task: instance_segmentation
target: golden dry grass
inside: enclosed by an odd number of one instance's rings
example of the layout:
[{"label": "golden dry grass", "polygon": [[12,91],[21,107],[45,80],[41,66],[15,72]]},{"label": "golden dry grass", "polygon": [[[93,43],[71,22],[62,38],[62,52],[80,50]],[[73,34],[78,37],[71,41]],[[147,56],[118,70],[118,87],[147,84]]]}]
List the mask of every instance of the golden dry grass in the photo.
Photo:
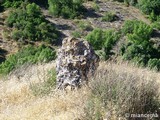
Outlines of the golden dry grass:
[{"label": "golden dry grass", "polygon": [[[73,120],[81,117],[84,113],[84,108],[90,92],[89,88],[84,87],[84,88],[74,91],[65,92],[59,91],[55,92],[54,90],[50,95],[41,97],[39,96],[35,97],[32,92],[30,88],[30,84],[34,81],[38,82],[38,80],[37,76],[35,77],[32,76],[30,80],[23,78],[22,77],[23,81],[14,78],[10,78],[9,80],[4,81],[0,80],[0,120]],[[120,73],[125,72],[129,74],[135,74],[133,75],[144,77],[145,75],[146,80],[150,80],[150,78],[155,80],[159,82],[160,80],[160,73],[159,73],[145,69],[141,69],[133,66],[126,63],[121,63],[117,64],[109,62],[110,63],[100,63],[99,69],[104,69],[111,70],[111,69],[120,74]],[[34,70],[37,67],[40,72],[36,73],[35,71],[35,74],[42,74],[41,72],[44,72],[54,67],[53,63],[48,63],[50,64],[41,65],[39,66],[34,66]],[[39,80],[40,83],[42,81],[40,80]],[[33,70],[28,70],[31,71]]]},{"label": "golden dry grass", "polygon": [[138,68],[136,65],[130,64],[126,62],[121,62],[114,64],[116,63],[111,62],[107,63],[104,62],[100,64],[99,69],[104,69],[111,70],[111,69],[115,71],[120,74],[120,73],[124,73],[131,74],[135,76],[142,77],[143,79],[143,77],[147,80],[154,80],[158,82],[159,84],[160,82],[160,73],[152,70],[150,70],[147,68]]},{"label": "golden dry grass", "polygon": [[54,93],[46,97],[38,98],[32,97],[24,102],[22,102],[18,104],[13,104],[11,105],[7,104],[0,115],[0,119],[5,120],[46,120],[67,120],[71,119],[72,120],[76,118],[80,117],[81,113],[83,113],[82,109],[80,108],[84,106],[83,100],[84,101],[85,101],[87,94],[85,93],[79,94],[77,93],[82,92],[82,89],[81,91],[77,91],[68,93],[69,94],[64,93],[60,93],[54,94]]},{"label": "golden dry grass", "polygon": [[[47,96],[39,97],[41,96],[35,97],[33,94],[30,88],[30,84],[32,84],[44,81],[41,79],[47,79],[45,78],[47,77],[42,75],[46,75],[46,71],[50,70],[51,68],[55,67],[55,63],[51,63],[43,65],[35,66],[34,66],[30,68],[29,69],[23,77],[21,77],[20,81],[16,76],[12,75],[5,81],[1,80],[0,81],[0,120],[66,120],[78,118],[83,114],[83,109],[82,109],[85,104],[84,101],[86,101],[88,94],[87,90],[86,89],[88,88],[83,88],[79,90],[67,92],[66,94],[66,91],[62,92],[63,91],[54,91],[50,94]],[[30,74],[35,73],[35,76]],[[28,75],[30,75],[30,79],[29,80]]]},{"label": "golden dry grass", "polygon": [[[153,71],[151,71],[145,68],[138,68],[133,65],[126,63],[121,62],[116,64],[112,62],[107,62],[109,63],[103,62],[105,63],[101,63],[93,80],[90,85],[91,91],[91,95],[89,99],[89,105],[86,111],[85,119],[83,120],[93,120],[97,119],[116,120],[120,119],[125,120],[135,120],[138,118],[125,118],[125,113],[133,113],[137,114],[146,113],[156,113],[160,114],[160,90],[159,85],[160,81],[160,73]],[[148,120],[151,118],[146,118],[146,120]]]}]

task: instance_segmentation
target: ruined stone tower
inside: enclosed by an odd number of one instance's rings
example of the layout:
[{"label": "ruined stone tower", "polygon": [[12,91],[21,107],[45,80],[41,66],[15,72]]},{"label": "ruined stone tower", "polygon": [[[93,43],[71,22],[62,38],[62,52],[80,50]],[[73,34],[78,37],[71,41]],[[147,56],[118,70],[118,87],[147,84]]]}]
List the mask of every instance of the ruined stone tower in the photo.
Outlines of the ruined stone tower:
[{"label": "ruined stone tower", "polygon": [[96,55],[94,51],[90,45],[87,41],[80,40],[75,38],[67,38],[63,40],[62,46],[59,50],[58,53],[58,57],[56,62],[57,80],[57,86],[59,89],[63,89],[67,86],[76,87],[82,86],[80,85],[85,84],[88,82],[88,78],[91,76],[93,76],[95,71],[98,66],[99,61],[99,57]]}]

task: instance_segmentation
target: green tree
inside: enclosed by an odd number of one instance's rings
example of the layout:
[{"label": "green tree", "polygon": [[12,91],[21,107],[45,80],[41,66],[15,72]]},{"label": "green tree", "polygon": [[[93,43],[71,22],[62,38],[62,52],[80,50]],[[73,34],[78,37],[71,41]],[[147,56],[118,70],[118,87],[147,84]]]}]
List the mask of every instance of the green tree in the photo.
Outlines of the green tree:
[{"label": "green tree", "polygon": [[3,0],[1,1],[0,2],[2,3],[2,7],[3,6],[6,8],[11,8],[9,7],[15,8],[22,7],[20,6],[24,3],[34,3],[42,7],[47,8],[48,6],[48,0]]},{"label": "green tree", "polygon": [[146,14],[150,14],[153,12],[155,13],[153,14],[160,15],[160,0],[138,0],[138,7]]},{"label": "green tree", "polygon": [[[104,30],[97,28],[95,29],[90,33],[86,36],[86,40],[89,41],[89,42],[97,52],[97,53],[101,54],[99,56],[102,58],[106,60],[107,59],[109,58],[112,53],[111,52],[112,49],[115,44],[119,38],[120,37],[118,32],[117,32],[113,30]],[[101,56],[102,54],[102,57]]]},{"label": "green tree", "polygon": [[11,12],[7,19],[6,20],[7,25],[10,27],[14,28],[12,34],[13,39],[18,40],[20,39],[23,40],[42,41],[45,41],[51,43],[55,43],[55,42],[57,38],[57,31],[56,31],[54,26],[49,23],[42,14],[41,11],[40,7],[34,3],[30,4],[28,4],[22,9],[19,8]]},{"label": "green tree", "polygon": [[135,63],[142,66],[150,66],[148,67],[153,68],[153,66],[158,66],[159,62],[155,61],[158,59],[160,59],[160,52],[157,47],[156,49],[154,46],[154,43],[150,41],[151,36],[153,31],[153,28],[145,23],[140,21],[134,20],[130,21],[126,21],[122,29],[122,33],[127,36],[127,42],[122,48],[122,54],[124,59],[133,61]]},{"label": "green tree", "polygon": [[12,7],[16,8],[20,6],[24,0],[4,0],[3,2],[3,6],[6,8]]},{"label": "green tree", "polygon": [[10,55],[1,65],[0,63],[0,74],[7,74],[13,70],[14,69],[18,67],[27,63],[32,64],[34,64],[44,62],[48,62],[55,59],[56,58],[56,54],[55,50],[48,47],[44,45],[38,46],[34,46],[28,45],[30,46],[24,47],[24,48],[20,50],[15,54]]},{"label": "green tree", "polygon": [[74,18],[82,14],[84,9],[82,4],[83,2],[83,0],[59,0],[61,1],[55,0],[50,0],[48,1],[49,3],[49,11],[54,15],[59,17],[60,16],[64,17],[65,18]]}]

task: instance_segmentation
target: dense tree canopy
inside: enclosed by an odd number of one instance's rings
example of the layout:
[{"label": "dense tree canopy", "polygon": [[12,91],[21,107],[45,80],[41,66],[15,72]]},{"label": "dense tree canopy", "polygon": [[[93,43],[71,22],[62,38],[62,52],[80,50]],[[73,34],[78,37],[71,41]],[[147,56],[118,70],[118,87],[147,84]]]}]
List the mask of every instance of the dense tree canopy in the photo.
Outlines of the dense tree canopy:
[{"label": "dense tree canopy", "polygon": [[56,31],[54,27],[48,22],[42,14],[39,6],[34,3],[30,4],[28,4],[22,9],[16,9],[15,11],[11,12],[9,16],[6,20],[7,25],[10,27],[14,28],[12,35],[12,38],[16,40],[24,40],[26,39],[34,41],[41,41],[54,42],[57,37],[55,33]]},{"label": "dense tree canopy", "polygon": [[151,14],[151,12],[154,12],[154,14],[159,15],[160,13],[160,0],[139,0],[138,3],[139,8],[145,13],[147,14]]},{"label": "dense tree canopy", "polygon": [[82,3],[84,2],[81,0],[48,0],[49,2],[49,9],[52,14],[56,16],[61,16],[65,18],[74,18],[80,15],[84,9]]},{"label": "dense tree canopy", "polygon": [[18,7],[24,2],[36,3],[38,5],[44,7],[48,7],[48,0],[1,0],[0,2],[4,4],[2,5],[6,8],[12,7],[17,8]]}]

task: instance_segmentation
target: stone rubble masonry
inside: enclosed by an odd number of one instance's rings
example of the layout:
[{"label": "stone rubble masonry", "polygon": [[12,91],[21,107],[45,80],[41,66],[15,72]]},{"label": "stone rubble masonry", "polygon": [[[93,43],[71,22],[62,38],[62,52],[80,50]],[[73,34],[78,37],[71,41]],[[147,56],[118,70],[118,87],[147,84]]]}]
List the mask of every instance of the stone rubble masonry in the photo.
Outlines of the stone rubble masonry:
[{"label": "stone rubble masonry", "polygon": [[90,44],[86,41],[78,39],[71,37],[64,39],[62,43],[62,47],[59,49],[58,53],[58,57],[56,62],[57,80],[57,88],[60,89],[64,89],[68,86],[70,86],[72,88],[77,88],[83,85],[88,83],[88,79],[93,76],[99,64],[99,58],[95,53]]}]

